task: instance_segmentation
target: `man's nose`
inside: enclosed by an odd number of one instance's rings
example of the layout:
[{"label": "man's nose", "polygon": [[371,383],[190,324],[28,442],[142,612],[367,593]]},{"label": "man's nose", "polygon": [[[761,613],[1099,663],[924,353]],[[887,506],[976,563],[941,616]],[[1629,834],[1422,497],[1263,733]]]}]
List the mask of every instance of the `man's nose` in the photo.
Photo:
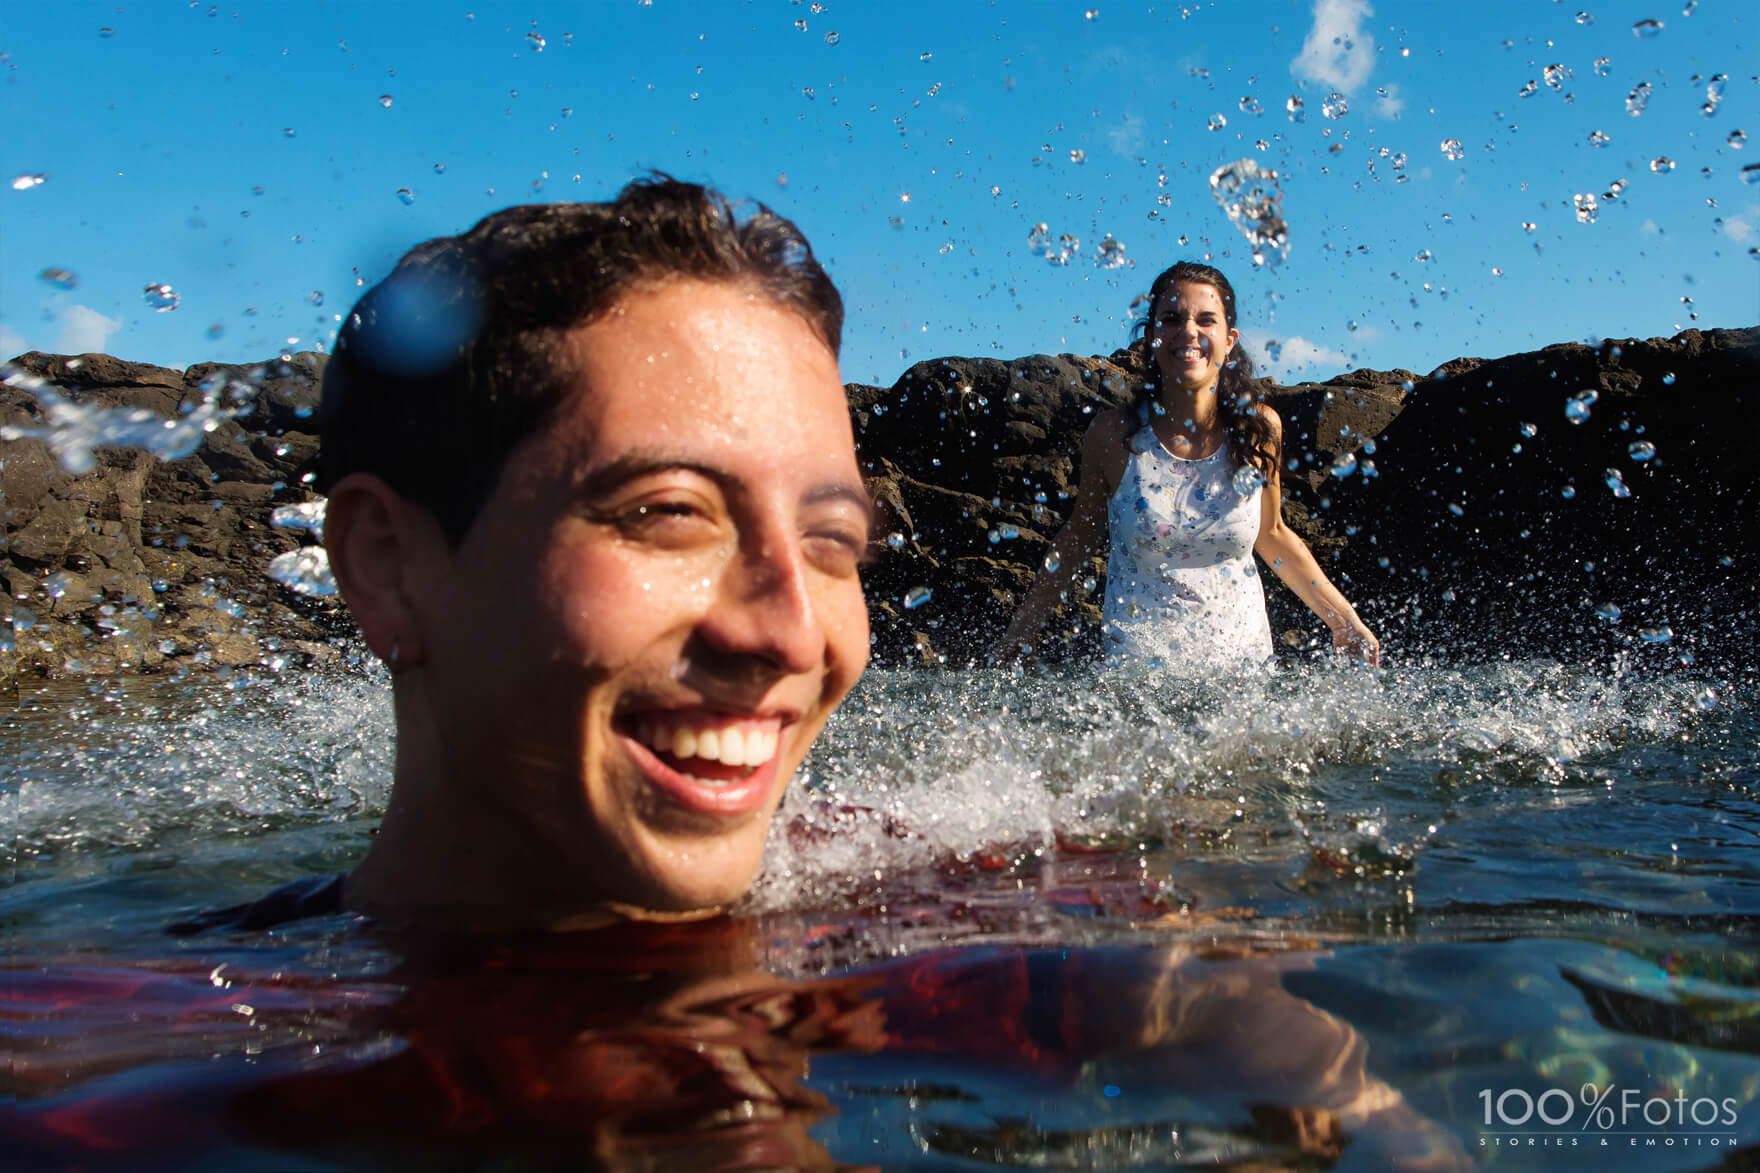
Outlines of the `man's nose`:
[{"label": "man's nose", "polygon": [[825,635],[812,591],[811,572],[797,537],[773,533],[749,541],[725,569],[717,596],[701,625],[702,635],[715,649],[728,655],[753,657],[766,661],[782,674],[805,673],[821,666],[825,652]]}]

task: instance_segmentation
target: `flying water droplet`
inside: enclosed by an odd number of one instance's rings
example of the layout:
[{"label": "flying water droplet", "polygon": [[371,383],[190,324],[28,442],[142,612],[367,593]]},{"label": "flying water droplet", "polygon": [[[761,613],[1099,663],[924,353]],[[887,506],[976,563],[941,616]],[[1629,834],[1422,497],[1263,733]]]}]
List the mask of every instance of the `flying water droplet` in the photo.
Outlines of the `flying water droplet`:
[{"label": "flying water droplet", "polygon": [[42,185],[47,179],[46,173],[20,173],[11,182],[12,189],[18,191],[30,190]]},{"label": "flying water droplet", "polygon": [[825,34],[824,43],[829,46],[837,46],[840,42],[840,37],[837,31],[830,31]]},{"label": "flying water droplet", "polygon": [[396,194],[400,202],[407,206],[412,205],[415,201],[415,195],[410,187],[401,187],[397,189]]},{"label": "flying water droplet", "polygon": [[1744,149],[1747,139],[1747,135],[1740,129],[1733,129],[1726,138],[1726,144],[1733,149]]},{"label": "flying water droplet", "polygon": [[1519,426],[1519,430],[1522,436],[1529,438],[1536,436],[1539,429],[1537,425],[1530,422],[1522,422]]},{"label": "flying water droplet", "polygon": [[1518,92],[1518,97],[1525,98],[1530,97],[1536,93],[1538,89],[1538,83],[1534,80],[1530,79],[1522,86]]},{"label": "flying water droplet", "polygon": [[1061,564],[1060,560],[1054,551],[1051,551],[1046,554],[1043,563],[1044,570],[1048,573],[1055,573],[1059,568]]},{"label": "flying water droplet", "polygon": [[1570,78],[1571,74],[1568,68],[1562,64],[1548,64],[1543,71],[1543,79],[1548,86],[1556,91],[1562,89],[1563,83]]},{"label": "flying water droplet", "polygon": [[1760,184],[1760,162],[1744,166],[1740,173],[1740,177],[1745,184],[1751,185]]},{"label": "flying water droplet", "polygon": [[1638,117],[1644,113],[1652,92],[1652,85],[1648,82],[1639,82],[1628,94],[1625,104],[1628,115],[1632,117]]},{"label": "flying water droplet", "polygon": [[1460,139],[1450,137],[1441,141],[1440,148],[1442,154],[1451,161],[1458,161],[1464,157],[1466,152]]},{"label": "flying water droplet", "polygon": [[1656,174],[1665,174],[1675,169],[1675,163],[1666,156],[1659,156],[1651,161],[1649,165],[1651,171]]},{"label": "flying water droplet", "polygon": [[1631,497],[1631,489],[1624,481],[1619,469],[1605,469],[1604,481],[1616,499],[1626,499]]},{"label": "flying water droplet", "polygon": [[902,600],[903,606],[908,610],[915,610],[928,602],[932,596],[932,590],[926,586],[916,586],[907,591]]},{"label": "flying water droplet", "polygon": [[328,597],[336,594],[337,588],[325,548],[321,546],[307,546],[280,554],[271,561],[267,570],[268,576],[299,594],[311,597]]},{"label": "flying water droplet", "polygon": [[532,47],[535,52],[541,52],[545,49],[547,42],[545,37],[537,31],[532,31],[525,34],[525,39]]},{"label": "flying water droplet", "polygon": [[1244,497],[1250,496],[1259,490],[1266,480],[1263,474],[1256,468],[1250,465],[1242,465],[1235,473],[1233,477],[1233,485],[1237,493]]},{"label": "flying water droplet", "polygon": [[1128,262],[1124,245],[1108,233],[1095,247],[1094,263],[1097,268],[1113,269],[1125,266]]},{"label": "flying water droplet", "polygon": [[1209,116],[1207,123],[1207,128],[1212,132],[1222,131],[1227,125],[1226,117],[1220,113],[1216,113]]},{"label": "flying water droplet", "polygon": [[1656,645],[1669,642],[1673,636],[1672,630],[1668,626],[1639,628],[1638,635],[1645,643]]},{"label": "flying water droplet", "polygon": [[1348,99],[1341,93],[1333,92],[1322,101],[1322,111],[1327,119],[1338,119],[1347,114],[1349,110]]},{"label": "flying water droplet", "polygon": [[323,541],[327,501],[321,499],[312,501],[277,506],[270,515],[270,524],[275,527],[295,531],[311,533],[317,541]]},{"label": "flying water droplet", "polygon": [[1664,30],[1664,23],[1656,19],[1644,19],[1636,22],[1632,25],[1632,32],[1635,37],[1642,39],[1654,38]]},{"label": "flying water droplet", "polygon": [[391,108],[395,100],[391,94],[387,93],[381,95],[378,100],[380,106],[387,109]]},{"label": "flying water droplet", "polygon": [[1590,418],[1591,408],[1598,398],[1598,391],[1586,390],[1567,400],[1564,409],[1566,419],[1575,424],[1581,424]]},{"label": "flying water droplet", "polygon": [[176,309],[180,303],[180,295],[171,285],[162,283],[148,283],[143,290],[143,299],[150,308],[157,312],[168,312]]},{"label": "flying water droplet", "polygon": [[1027,240],[1030,250],[1036,255],[1043,254],[1049,246],[1050,239],[1048,223],[1039,222],[1030,229]]},{"label": "flying water droplet", "polygon": [[1646,462],[1654,458],[1656,454],[1655,446],[1651,442],[1645,441],[1636,441],[1628,446],[1628,456],[1635,462]]},{"label": "flying water droplet", "polygon": [[1621,609],[1616,605],[1610,602],[1604,602],[1594,608],[1594,614],[1601,619],[1611,622],[1617,622],[1621,616]]},{"label": "flying water droplet", "polygon": [[1588,142],[1593,146],[1598,148],[1605,147],[1611,140],[1610,136],[1599,129],[1591,132],[1588,138]]},{"label": "flying water droplet", "polygon": [[1580,11],[1575,15],[1576,22],[1580,25],[1588,25],[1593,23],[1594,18],[1592,14],[1586,11]]},{"label": "flying water droplet", "polygon": [[1301,123],[1305,121],[1305,103],[1301,97],[1293,95],[1286,100],[1286,109],[1290,122]]},{"label": "flying water droplet", "polygon": [[1289,226],[1282,215],[1283,198],[1277,171],[1266,167],[1251,159],[1242,159],[1218,168],[1209,179],[1212,195],[1228,217],[1253,246],[1253,264],[1274,267],[1289,256]]},{"label": "flying water droplet", "polygon": [[68,269],[57,267],[50,267],[42,270],[38,275],[39,280],[55,288],[63,290],[74,290],[78,284],[78,276]]},{"label": "flying water droplet", "polygon": [[1260,101],[1255,97],[1249,95],[1241,98],[1237,104],[1241,113],[1253,116],[1263,115],[1263,107]]},{"label": "flying water droplet", "polygon": [[1593,223],[1598,219],[1599,201],[1593,193],[1576,193],[1574,197],[1575,214],[1578,223]]},{"label": "flying water droplet", "polygon": [[1086,159],[1085,149],[1077,148],[1072,148],[1069,152],[1069,157],[1072,164],[1081,165],[1085,163]]},{"label": "flying water droplet", "polygon": [[1346,452],[1338,455],[1331,463],[1329,467],[1330,475],[1338,479],[1343,479],[1354,473],[1357,469],[1357,456],[1351,452]]}]

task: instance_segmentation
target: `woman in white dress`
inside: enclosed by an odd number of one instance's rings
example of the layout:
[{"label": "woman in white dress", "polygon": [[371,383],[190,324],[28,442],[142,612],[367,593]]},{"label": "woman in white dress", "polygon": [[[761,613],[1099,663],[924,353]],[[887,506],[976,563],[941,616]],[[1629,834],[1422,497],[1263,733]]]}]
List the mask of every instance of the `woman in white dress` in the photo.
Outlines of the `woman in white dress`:
[{"label": "woman in white dress", "polygon": [[1242,665],[1269,660],[1273,651],[1255,553],[1329,626],[1334,646],[1379,664],[1379,642],[1325,575],[1305,543],[1282,519],[1279,471],[1282,460],[1282,421],[1254,388],[1249,357],[1239,345],[1234,290],[1221,272],[1207,265],[1181,261],[1161,274],[1152,285],[1145,335],[1158,377],[1134,403],[1097,415],[1083,440],[1079,489],[1073,512],[1053,542],[1046,564],[1019,608],[997,650],[1003,658],[1023,654],[1104,535],[1110,535],[1103,636],[1108,661],[1143,662],[1179,667]]}]

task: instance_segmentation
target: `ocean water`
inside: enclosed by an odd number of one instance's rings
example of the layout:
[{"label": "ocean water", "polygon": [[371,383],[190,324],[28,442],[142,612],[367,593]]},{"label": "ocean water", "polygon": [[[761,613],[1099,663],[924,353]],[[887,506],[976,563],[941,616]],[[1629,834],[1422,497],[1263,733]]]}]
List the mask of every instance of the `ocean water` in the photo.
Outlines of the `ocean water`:
[{"label": "ocean water", "polygon": [[777,819],[763,877],[745,907],[712,922],[511,941],[412,942],[344,915],[263,932],[172,938],[164,926],[192,910],[248,900],[289,879],[345,869],[362,852],[387,795],[391,723],[387,678],[369,669],[28,686],[3,724],[11,768],[6,1029],[17,1115],[5,1128],[24,1167],[100,1169],[999,1168],[1747,1168],[1760,1154],[1760,710],[1751,682],[1527,661],[1473,666],[1316,664],[1200,682],[1095,671],[871,672],[832,722]]}]

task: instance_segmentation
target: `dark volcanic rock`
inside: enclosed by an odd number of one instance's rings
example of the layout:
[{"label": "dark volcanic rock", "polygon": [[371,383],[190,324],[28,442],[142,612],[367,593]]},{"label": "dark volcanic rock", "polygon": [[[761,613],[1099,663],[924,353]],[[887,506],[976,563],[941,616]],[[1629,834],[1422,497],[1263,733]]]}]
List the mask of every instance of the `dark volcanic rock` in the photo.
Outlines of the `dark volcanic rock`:
[{"label": "dark volcanic rock", "polygon": [[[1760,327],[1588,347],[1571,343],[1498,360],[1456,359],[1431,375],[1361,370],[1321,384],[1266,388],[1286,429],[1285,514],[1395,656],[1481,660],[1510,655],[1598,656],[1624,651],[1651,663],[1691,656],[1746,668],[1760,623],[1753,478],[1736,460],[1756,447]],[[878,563],[870,573],[877,663],[971,663],[998,637],[1073,500],[1079,440],[1093,411],[1127,397],[1141,373],[1129,352],[1102,359],[936,360],[916,365],[893,388],[852,387],[860,450],[882,513]],[[1041,654],[1087,654],[1095,649],[1099,594],[1090,588],[1048,623]],[[1273,630],[1298,649],[1320,645],[1323,630],[1290,591],[1266,576]],[[1584,422],[1571,422],[1565,404],[1593,391]],[[1087,578],[1104,584],[1103,560],[1096,558]],[[1609,487],[1610,470],[1619,472],[1626,496]]]},{"label": "dark volcanic rock", "polygon": [[[1319,384],[1266,388],[1286,427],[1285,513],[1395,656],[1479,660],[1511,655],[1577,658],[1624,653],[1644,664],[1692,656],[1749,670],[1760,621],[1754,476],[1739,461],[1760,446],[1760,327],[1588,346],[1570,344],[1496,360],[1457,359],[1427,376],[1362,370]],[[6,548],[1,572],[18,609],[14,654],[0,653],[0,675],[155,669],[170,664],[232,665],[330,653],[348,624],[338,603],[301,597],[265,576],[272,557],[311,539],[268,524],[275,506],[311,499],[301,479],[317,443],[308,429],[324,357],[306,354],[247,368],[202,364],[182,373],[97,355],[68,358],[32,353],[14,361],[11,384],[0,388],[0,425],[42,428],[44,408],[22,384],[35,377],[81,408],[134,408],[173,420],[218,392],[234,407],[187,457],[163,461],[137,448],[100,448],[91,470],[73,476],[40,438],[8,442],[0,469]],[[848,387],[861,459],[881,514],[875,562],[866,574],[877,664],[971,664],[1001,633],[1074,499],[1079,441],[1094,412],[1129,398],[1144,375],[1132,351],[1104,357],[950,358],[918,363],[890,388]],[[1091,585],[1048,625],[1042,655],[1083,655],[1095,650],[1104,558],[1087,568]],[[1322,630],[1291,593],[1267,576],[1268,607],[1287,650],[1320,646]]]},{"label": "dark volcanic rock", "polygon": [[[332,654],[329,639],[346,628],[338,604],[299,596],[265,576],[272,557],[301,544],[302,536],[270,527],[273,507],[312,498],[300,477],[317,441],[306,432],[324,356],[304,353],[252,367],[199,366],[180,372],[100,355],[54,356],[32,352],[12,361],[7,385],[0,388],[0,425],[39,431],[52,421],[29,385],[38,379],[82,413],[138,409],[156,420],[178,420],[215,395],[232,408],[187,456],[163,461],[138,447],[99,447],[86,471],[69,472],[47,439],[30,437],[8,441],[0,470],[5,536],[3,575],[14,606],[13,653],[0,657],[0,685],[18,671],[33,674],[99,673],[185,664],[224,666]],[[85,451],[91,438],[70,427],[64,433],[72,451]]]}]

